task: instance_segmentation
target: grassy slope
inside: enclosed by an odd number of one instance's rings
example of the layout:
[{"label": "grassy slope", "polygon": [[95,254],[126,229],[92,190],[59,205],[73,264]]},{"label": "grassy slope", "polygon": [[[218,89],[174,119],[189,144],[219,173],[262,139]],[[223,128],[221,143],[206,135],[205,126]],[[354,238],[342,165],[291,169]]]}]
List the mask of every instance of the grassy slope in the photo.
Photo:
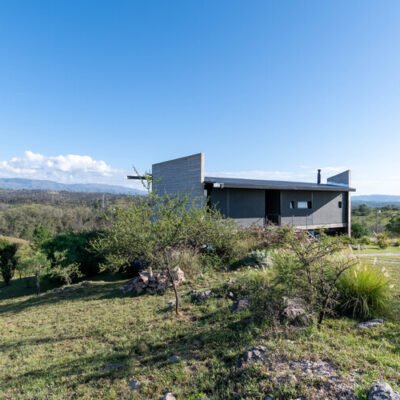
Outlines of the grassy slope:
[{"label": "grassy slope", "polygon": [[[166,305],[173,297],[171,292],[163,296],[125,297],[119,290],[121,281],[98,281],[88,288],[82,288],[70,295],[61,295],[50,291],[40,296],[24,295],[23,283],[0,290],[0,399],[156,399],[168,389],[180,399],[201,399],[200,393],[205,393],[212,399],[230,399],[234,398],[263,399],[270,389],[273,376],[260,369],[238,370],[235,365],[238,359],[252,344],[264,344],[275,358],[282,360],[322,359],[331,361],[344,375],[354,373],[358,393],[365,393],[365,388],[375,379],[382,376],[394,384],[400,380],[400,321],[395,319],[381,327],[364,332],[356,332],[353,320],[328,320],[320,332],[313,328],[305,331],[278,330],[259,325],[249,317],[248,311],[233,313],[229,312],[230,301],[224,298],[212,298],[203,305],[193,305],[189,300],[190,283],[182,290],[184,316],[177,320]],[[319,382],[299,380],[293,385],[281,385],[281,398],[293,398],[309,392]],[[205,287],[227,281],[234,273],[210,277],[198,285]],[[400,284],[400,259],[393,262],[382,261]],[[132,392],[127,383],[132,379],[137,379],[142,383],[139,392]],[[182,362],[172,364],[167,362],[167,358],[174,354],[181,356]]]}]

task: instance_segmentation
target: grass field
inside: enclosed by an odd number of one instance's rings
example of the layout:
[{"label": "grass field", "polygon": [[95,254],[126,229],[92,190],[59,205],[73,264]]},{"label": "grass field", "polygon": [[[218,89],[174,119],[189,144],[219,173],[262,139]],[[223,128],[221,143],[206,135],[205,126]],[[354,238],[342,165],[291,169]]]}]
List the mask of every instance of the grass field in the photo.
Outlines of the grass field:
[{"label": "grass field", "polygon": [[[58,293],[48,286],[46,292],[36,297],[23,280],[13,282],[12,286],[0,289],[0,398],[5,400],[54,399],[157,399],[167,391],[173,392],[178,399],[200,400],[206,396],[211,399],[265,399],[267,394],[274,394],[274,398],[289,399],[303,395],[316,399],[322,382],[314,377],[297,376],[288,366],[291,361],[314,360],[328,361],[343,379],[352,378],[357,395],[364,399],[368,387],[375,379],[385,378],[396,388],[400,381],[400,318],[395,310],[392,320],[379,327],[365,331],[356,330],[352,319],[329,319],[319,332],[316,328],[296,329],[269,327],[252,318],[248,310],[237,313],[230,312],[231,301],[223,297],[214,297],[199,305],[191,303],[189,294],[193,286],[200,288],[218,287],[232,277],[245,272],[231,272],[199,277],[195,284],[189,281],[182,289],[183,317],[175,318],[167,302],[173,299],[172,291],[163,296],[148,296],[133,297],[121,295],[120,287],[123,282],[116,277],[105,276],[91,283],[88,287],[77,285],[72,292]],[[280,367],[276,370],[266,370],[260,367],[238,368],[238,361],[247,348],[256,344],[263,344],[267,349],[272,361]],[[381,256],[378,261],[393,275],[398,297],[400,293],[400,258]],[[128,384],[134,379],[140,382],[139,390],[133,391]],[[170,355],[178,355],[182,359],[175,363],[168,362]],[[289,371],[289,379],[279,381],[279,375]]]}]

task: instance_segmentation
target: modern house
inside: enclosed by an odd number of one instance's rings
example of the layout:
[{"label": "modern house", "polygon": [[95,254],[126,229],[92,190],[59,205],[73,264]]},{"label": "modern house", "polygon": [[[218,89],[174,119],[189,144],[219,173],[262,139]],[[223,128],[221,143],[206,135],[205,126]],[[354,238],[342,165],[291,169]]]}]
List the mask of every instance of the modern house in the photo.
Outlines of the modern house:
[{"label": "modern house", "polygon": [[326,183],[321,183],[321,173],[319,169],[316,183],[295,182],[253,179],[242,179],[213,176],[205,176],[204,169],[205,162],[203,153],[193,155],[159,163],[153,164],[152,171],[153,191],[158,194],[186,195],[199,204],[206,202],[220,210],[223,215],[234,219],[243,226],[274,224],[280,226],[289,225],[299,229],[312,231],[323,229],[350,234],[351,222],[351,200],[350,193],[356,190],[350,187],[350,171],[346,171],[328,178]]}]

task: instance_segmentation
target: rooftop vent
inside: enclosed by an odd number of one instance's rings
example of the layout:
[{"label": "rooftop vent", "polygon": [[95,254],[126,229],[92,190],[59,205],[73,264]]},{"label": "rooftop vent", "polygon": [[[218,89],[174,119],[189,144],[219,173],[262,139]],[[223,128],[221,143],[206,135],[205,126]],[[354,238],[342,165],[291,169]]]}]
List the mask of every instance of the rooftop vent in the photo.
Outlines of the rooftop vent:
[{"label": "rooftop vent", "polygon": [[317,182],[317,184],[321,184],[321,169],[318,169]]}]

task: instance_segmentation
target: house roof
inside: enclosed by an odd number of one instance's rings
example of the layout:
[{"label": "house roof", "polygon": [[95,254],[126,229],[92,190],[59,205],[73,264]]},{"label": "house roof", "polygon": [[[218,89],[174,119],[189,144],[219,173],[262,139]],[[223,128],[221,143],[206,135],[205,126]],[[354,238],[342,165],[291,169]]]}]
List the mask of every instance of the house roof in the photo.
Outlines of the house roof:
[{"label": "house roof", "polygon": [[260,189],[294,190],[326,191],[331,191],[346,192],[355,191],[355,189],[346,185],[334,184],[331,183],[327,184],[321,184],[305,182],[276,181],[272,180],[247,179],[239,178],[213,177],[205,176],[204,181],[206,183],[219,184],[223,187],[228,188]]}]

